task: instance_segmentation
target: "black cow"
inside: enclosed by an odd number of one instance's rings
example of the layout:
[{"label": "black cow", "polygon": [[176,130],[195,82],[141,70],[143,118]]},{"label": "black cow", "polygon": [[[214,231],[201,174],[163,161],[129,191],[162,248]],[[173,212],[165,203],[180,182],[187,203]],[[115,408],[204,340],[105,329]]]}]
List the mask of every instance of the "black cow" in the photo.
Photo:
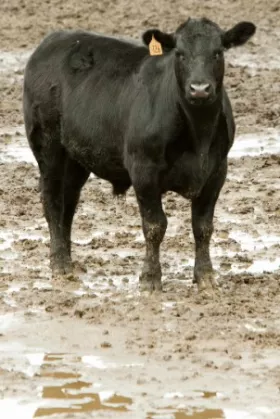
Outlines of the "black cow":
[{"label": "black cow", "polygon": [[[71,226],[81,189],[92,172],[97,176],[111,182],[114,194],[124,194],[130,186],[134,187],[140,210],[146,244],[146,254],[140,280],[141,290],[161,290],[160,246],[167,228],[167,220],[162,207],[162,195],[168,191],[174,191],[192,201],[192,224],[195,241],[195,257],[194,280],[202,288],[214,285],[209,248],[209,244],[213,229],[213,215],[216,202],[226,177],[228,153],[233,143],[235,128],[230,102],[223,86],[224,70],[224,50],[244,44],[255,32],[255,25],[249,22],[241,22],[228,31],[223,31],[218,25],[207,19],[188,19],[171,35],[155,29],[147,30],[143,36],[144,45],[96,34],[80,31],[60,31],[47,36],[32,55],[26,67],[24,85],[24,114],[27,137],[40,169],[43,205],[50,232],[50,257],[53,273],[65,274],[71,271]],[[162,44],[163,54],[158,56],[150,56],[147,46],[153,37]]]}]

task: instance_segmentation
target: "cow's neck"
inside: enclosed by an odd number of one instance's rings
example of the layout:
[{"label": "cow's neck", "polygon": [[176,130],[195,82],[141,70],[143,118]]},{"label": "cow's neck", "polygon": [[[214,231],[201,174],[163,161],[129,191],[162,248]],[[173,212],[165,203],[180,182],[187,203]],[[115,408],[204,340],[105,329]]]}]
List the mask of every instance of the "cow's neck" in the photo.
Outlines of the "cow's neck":
[{"label": "cow's neck", "polygon": [[216,102],[208,106],[200,107],[184,105],[184,113],[188,127],[188,131],[190,132],[193,149],[195,153],[202,156],[208,153],[210,148],[217,129],[218,123],[219,118],[221,110],[221,100],[217,100]]}]

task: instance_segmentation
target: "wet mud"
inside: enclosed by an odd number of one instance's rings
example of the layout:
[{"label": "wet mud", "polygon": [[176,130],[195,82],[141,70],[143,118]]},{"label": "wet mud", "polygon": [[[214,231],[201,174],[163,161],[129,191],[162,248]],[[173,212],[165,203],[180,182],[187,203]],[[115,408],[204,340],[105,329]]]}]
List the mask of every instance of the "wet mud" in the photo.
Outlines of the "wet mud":
[{"label": "wet mud", "polygon": [[[44,3],[4,0],[1,6],[0,93],[0,409],[2,419],[61,418],[76,418],[211,419],[279,419],[280,415],[280,158],[280,111],[279,2],[211,1],[201,2],[176,0],[174,5],[167,1],[138,3],[121,0],[96,5],[86,0],[78,3],[52,0]],[[26,142],[21,109],[23,70],[30,53],[45,34],[56,27],[81,28],[137,38],[145,28],[156,26],[171,30],[190,15],[211,17],[226,27],[240,20],[253,20],[259,29],[249,45],[228,54],[225,82],[232,100],[237,126],[236,141],[230,153],[228,177],[217,205],[211,253],[221,292],[210,296],[198,292],[192,281],[194,246],[191,228],[189,202],[170,192],[163,199],[169,225],[162,248],[163,293],[149,296],[138,293],[138,279],[144,254],[144,242],[139,214],[133,190],[129,191],[125,199],[114,199],[109,184],[92,175],[83,190],[73,228],[73,257],[75,264],[75,276],[52,279],[49,267],[49,237],[38,190],[38,168]]]}]

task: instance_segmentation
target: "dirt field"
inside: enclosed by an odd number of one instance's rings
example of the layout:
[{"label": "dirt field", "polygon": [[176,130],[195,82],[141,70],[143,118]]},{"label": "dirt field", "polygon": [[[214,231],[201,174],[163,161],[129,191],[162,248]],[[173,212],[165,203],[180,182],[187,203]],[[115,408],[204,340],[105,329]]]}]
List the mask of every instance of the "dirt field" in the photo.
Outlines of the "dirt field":
[{"label": "dirt field", "polygon": [[[136,2],[125,0],[95,2],[86,0],[72,1],[2,0],[0,7],[0,319],[0,419],[119,417],[135,419],[217,419],[280,419],[280,114],[280,1],[243,0],[231,1],[160,0]],[[188,17],[208,16],[225,28],[241,20],[252,20],[257,26],[257,33],[248,45],[228,54],[225,82],[232,100],[237,126],[236,142],[231,152],[228,177],[217,206],[211,252],[221,285],[221,295],[201,296],[192,284],[193,248],[189,203],[171,192],[163,200],[169,223],[162,250],[164,292],[160,295],[145,296],[139,294],[137,283],[144,252],[144,242],[134,192],[130,190],[125,200],[113,200],[110,185],[94,177],[90,178],[83,191],[74,225],[73,252],[78,278],[52,280],[48,261],[49,237],[38,193],[38,171],[25,138],[21,108],[23,69],[30,52],[50,30],[61,28],[83,28],[101,32],[138,38],[146,28],[157,26],[170,31]]]}]

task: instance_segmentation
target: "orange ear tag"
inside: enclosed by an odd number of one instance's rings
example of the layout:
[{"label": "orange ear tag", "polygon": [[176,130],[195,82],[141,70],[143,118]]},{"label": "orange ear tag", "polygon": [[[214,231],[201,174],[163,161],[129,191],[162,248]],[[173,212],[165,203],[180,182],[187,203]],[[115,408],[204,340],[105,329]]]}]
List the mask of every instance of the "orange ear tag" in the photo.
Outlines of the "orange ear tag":
[{"label": "orange ear tag", "polygon": [[154,37],[154,35],[152,35],[152,38],[149,44],[149,51],[151,56],[162,55],[163,53],[161,43],[157,41]]}]

